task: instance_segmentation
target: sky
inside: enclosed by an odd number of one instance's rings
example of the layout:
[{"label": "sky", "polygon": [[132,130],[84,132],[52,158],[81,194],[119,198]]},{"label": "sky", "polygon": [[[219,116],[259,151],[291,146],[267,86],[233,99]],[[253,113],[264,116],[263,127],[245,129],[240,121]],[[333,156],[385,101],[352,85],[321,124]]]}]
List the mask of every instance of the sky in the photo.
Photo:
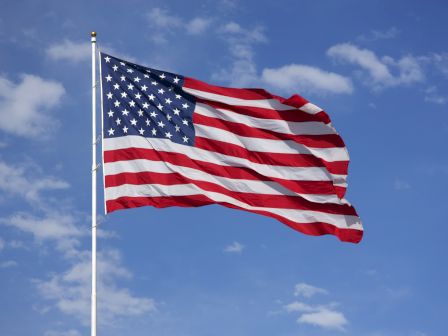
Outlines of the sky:
[{"label": "sky", "polygon": [[100,49],[137,63],[225,86],[260,87],[287,98],[296,92],[327,111],[346,144],[351,157],[346,198],[356,207],[366,230],[361,244],[342,243],[332,236],[315,237],[303,235],[270,218],[217,206],[156,209],[149,207],[120,211],[104,216],[101,175],[98,179],[99,234],[98,243],[98,335],[218,336],[223,335],[296,336],[354,335],[359,336],[446,336],[448,270],[446,266],[448,225],[446,212],[448,111],[448,4],[443,1],[383,1],[375,0],[269,1],[207,0],[199,1],[3,1],[0,16],[0,335],[80,336],[90,334],[90,236],[91,102],[90,31],[97,30]]}]

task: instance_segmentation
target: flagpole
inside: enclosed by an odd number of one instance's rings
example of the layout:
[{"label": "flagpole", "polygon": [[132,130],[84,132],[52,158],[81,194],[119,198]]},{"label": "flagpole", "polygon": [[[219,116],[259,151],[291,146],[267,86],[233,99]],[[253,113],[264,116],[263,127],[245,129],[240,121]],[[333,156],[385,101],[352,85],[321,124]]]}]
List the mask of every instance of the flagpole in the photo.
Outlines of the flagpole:
[{"label": "flagpole", "polygon": [[96,240],[97,230],[96,223],[97,211],[96,179],[97,181],[96,145],[97,140],[96,133],[96,57],[96,32],[91,32],[92,60],[92,277],[91,300],[91,336],[96,336],[97,319],[97,315],[96,280]]}]

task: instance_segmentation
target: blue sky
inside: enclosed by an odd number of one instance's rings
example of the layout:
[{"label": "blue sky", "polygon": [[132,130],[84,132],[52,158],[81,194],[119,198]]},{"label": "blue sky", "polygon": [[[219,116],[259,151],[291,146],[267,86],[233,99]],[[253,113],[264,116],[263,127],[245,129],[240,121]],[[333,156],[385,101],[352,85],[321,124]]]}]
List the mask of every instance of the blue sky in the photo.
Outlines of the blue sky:
[{"label": "blue sky", "polygon": [[342,335],[371,336],[433,336],[446,334],[448,272],[444,260],[448,252],[445,238],[448,233],[445,194],[448,184],[448,159],[445,146],[448,133],[448,51],[445,41],[448,31],[448,5],[442,1],[205,1],[71,1],[3,2],[0,17],[0,295],[0,335],[75,336],[89,334],[90,294],[90,40],[89,31],[97,30],[99,46],[115,56],[222,85],[262,87],[285,97],[297,92],[327,111],[347,144],[351,157],[347,198],[356,206],[365,226],[364,240],[358,245],[340,243],[334,236],[316,237],[304,236],[269,218],[216,206],[191,209],[174,208],[159,210],[150,207],[117,212],[100,218],[99,259],[99,335],[232,335],[309,336]]}]

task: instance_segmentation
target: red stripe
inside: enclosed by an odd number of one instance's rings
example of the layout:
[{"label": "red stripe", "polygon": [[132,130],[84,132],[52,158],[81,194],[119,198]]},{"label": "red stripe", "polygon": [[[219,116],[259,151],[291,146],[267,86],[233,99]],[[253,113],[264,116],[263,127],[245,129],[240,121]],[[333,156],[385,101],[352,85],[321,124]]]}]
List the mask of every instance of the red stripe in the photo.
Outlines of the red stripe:
[{"label": "red stripe", "polygon": [[[123,197],[113,200],[106,201],[106,208],[108,213],[121,209],[132,208],[146,206],[153,206],[158,208],[162,208],[174,206],[189,207],[197,207],[212,204],[219,204],[231,208],[247,211],[247,210],[234,205],[223,202],[216,202],[203,195],[192,195],[188,196],[153,197]],[[281,216],[264,211],[249,211],[274,218],[294,229],[305,234],[316,236],[331,234],[337,236],[341,241],[357,243],[362,239],[363,231],[351,229],[342,229],[326,223],[318,222],[302,224],[291,221]]]},{"label": "red stripe", "polygon": [[207,174],[235,179],[241,179],[276,182],[290,190],[297,193],[310,194],[318,194],[327,195],[335,193],[335,189],[331,181],[300,181],[276,178],[268,177],[264,176],[253,170],[243,167],[222,166],[216,164],[198,160],[194,160],[184,154],[158,151],[150,149],[134,148],[127,148],[123,149],[108,151],[104,151],[104,163],[140,159],[168,162],[177,165],[196,169],[202,171]]},{"label": "red stripe", "polygon": [[242,106],[232,105],[220,102],[213,101],[195,97],[195,98],[198,103],[202,103],[218,109],[223,109],[231,111],[237,113],[253,117],[265,119],[281,120],[293,122],[322,122],[326,124],[330,123],[330,119],[328,115],[323,111],[315,114],[310,114],[297,109],[280,111],[264,108],[258,107]]},{"label": "red stripe", "polygon": [[276,153],[268,153],[264,152],[250,151],[243,147],[222,141],[216,140],[196,136],[195,139],[195,147],[231,156],[243,158],[255,163],[293,167],[316,167],[327,168],[328,171],[333,174],[347,175],[348,161],[342,161],[328,162],[318,158],[310,154],[298,154]]},{"label": "red stripe", "polygon": [[357,216],[356,211],[349,205],[345,204],[323,203],[318,203],[307,200],[299,196],[279,195],[269,195],[263,194],[232,191],[216,183],[192,179],[178,173],[139,172],[141,173],[122,173],[114,175],[109,175],[105,177],[105,188],[119,186],[125,184],[139,185],[144,184],[178,185],[187,184],[193,184],[204,190],[223,194],[229,196],[249,205],[256,207],[276,208],[317,211],[327,213]]},{"label": "red stripe", "polygon": [[297,135],[281,133],[265,129],[261,129],[245,125],[241,123],[223,120],[218,118],[214,118],[202,115],[198,113],[193,113],[193,123],[222,129],[240,136],[283,141],[288,140],[294,141],[305,146],[313,148],[332,148],[337,147],[341,148],[346,146],[340,137],[341,136],[335,134],[313,135]]}]

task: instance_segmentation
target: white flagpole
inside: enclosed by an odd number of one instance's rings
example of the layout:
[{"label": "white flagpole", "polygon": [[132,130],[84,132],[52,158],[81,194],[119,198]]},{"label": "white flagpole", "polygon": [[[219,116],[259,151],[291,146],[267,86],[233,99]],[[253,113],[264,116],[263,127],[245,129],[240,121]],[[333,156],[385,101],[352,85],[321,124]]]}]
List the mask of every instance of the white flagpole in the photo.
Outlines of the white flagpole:
[{"label": "white flagpole", "polygon": [[91,336],[96,336],[97,319],[96,312],[97,314],[96,282],[96,241],[97,229],[96,224],[97,210],[96,183],[97,177],[96,173],[97,169],[96,154],[96,144],[97,140],[96,131],[96,32],[91,32],[92,58],[92,270],[91,315]]}]

